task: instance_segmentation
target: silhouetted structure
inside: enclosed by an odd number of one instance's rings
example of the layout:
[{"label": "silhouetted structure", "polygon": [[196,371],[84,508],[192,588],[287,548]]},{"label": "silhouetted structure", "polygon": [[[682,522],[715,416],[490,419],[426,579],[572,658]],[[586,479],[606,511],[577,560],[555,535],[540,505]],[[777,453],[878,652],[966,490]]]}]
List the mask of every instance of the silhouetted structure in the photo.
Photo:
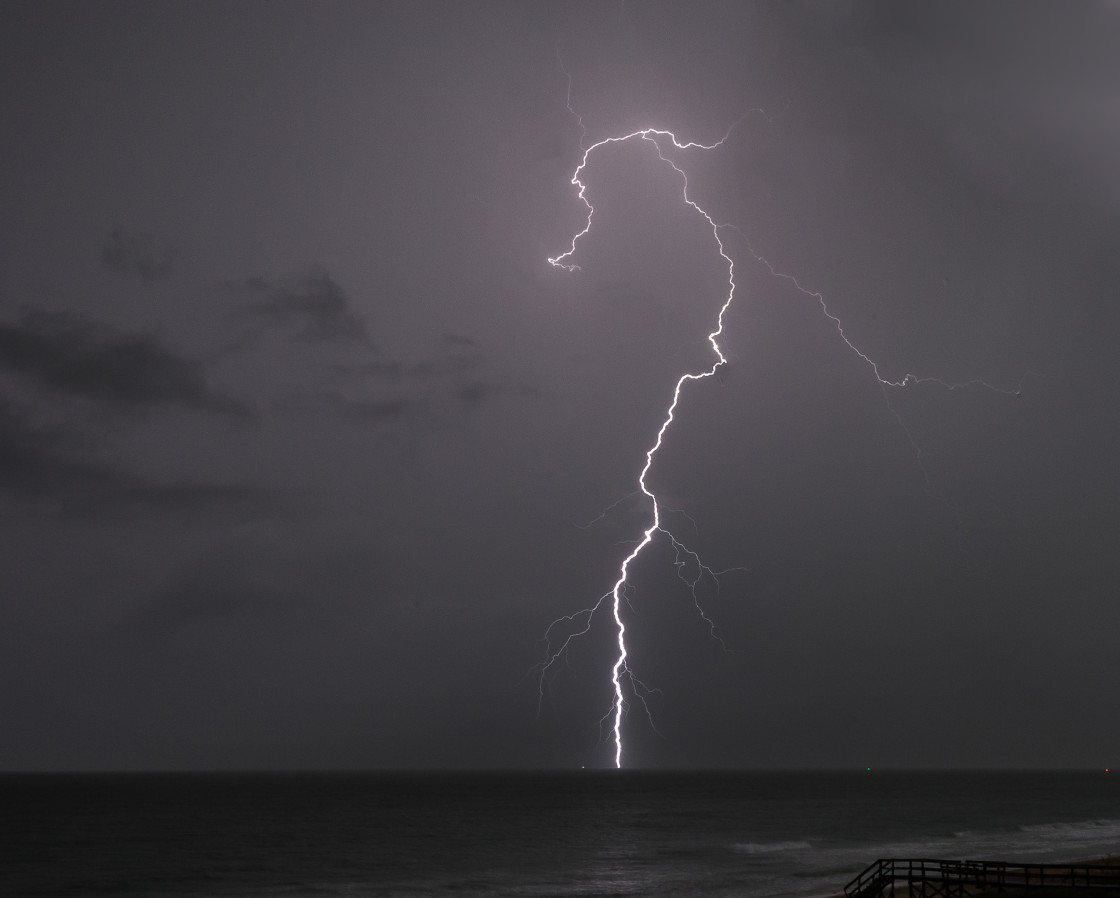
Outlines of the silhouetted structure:
[{"label": "silhouetted structure", "polygon": [[847,898],[895,898],[897,889],[900,895],[912,898],[962,898],[989,891],[1047,890],[1054,891],[1093,889],[1110,890],[1120,897],[1120,867],[1097,864],[1014,864],[1009,862],[929,859],[880,859],[869,866],[843,888]]}]

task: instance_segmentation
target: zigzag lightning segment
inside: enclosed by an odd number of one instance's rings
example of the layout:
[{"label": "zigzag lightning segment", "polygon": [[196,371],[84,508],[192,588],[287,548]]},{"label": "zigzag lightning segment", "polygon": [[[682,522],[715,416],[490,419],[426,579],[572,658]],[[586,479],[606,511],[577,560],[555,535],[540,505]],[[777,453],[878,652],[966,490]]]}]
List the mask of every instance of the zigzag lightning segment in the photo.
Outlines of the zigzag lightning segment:
[{"label": "zigzag lightning segment", "polygon": [[727,295],[719,309],[714,330],[707,335],[716,359],[708,370],[682,374],[675,384],[671,400],[652,446],[645,452],[645,462],[638,476],[639,491],[649,500],[653,520],[621,564],[618,577],[611,591],[602,596],[593,607],[561,619],[571,621],[581,617],[585,628],[569,635],[555,652],[550,648],[540,668],[543,689],[543,677],[552,664],[564,654],[572,639],[587,632],[595,612],[609,599],[617,634],[618,656],[612,668],[613,706],[607,717],[612,719],[611,729],[615,748],[615,766],[622,767],[622,721],[626,706],[622,681],[628,681],[634,694],[645,704],[642,684],[634,676],[627,664],[626,629],[621,614],[630,567],[660,531],[666,534],[677,552],[677,567],[680,575],[682,552],[698,564],[699,573],[696,579],[688,582],[698,611],[714,638],[723,644],[715,632],[714,624],[704,613],[696,597],[696,586],[705,573],[717,578],[718,574],[700,563],[699,558],[662,525],[660,503],[645,481],[673,419],[686,382],[710,378],[727,362],[718,341],[723,332],[725,313],[733,301],[735,292],[734,263],[726,251],[720,236],[720,225],[689,196],[687,174],[664,153],[663,142],[669,142],[678,150],[698,149],[713,150],[725,143],[733,127],[722,138],[713,144],[680,141],[671,131],[651,128],[638,130],[625,135],[605,138],[586,148],[570,182],[587,209],[587,224],[573,238],[567,251],[548,260],[551,265],[571,271],[579,270],[579,266],[570,261],[580,239],[590,231],[595,210],[586,196],[586,187],[580,178],[593,152],[604,146],[640,139],[652,144],[661,160],[668,164],[681,179],[681,194],[683,201],[701,216],[711,229],[720,254],[728,266]]},{"label": "zigzag lightning segment", "polygon": [[[661,504],[645,480],[675,416],[685,383],[712,378],[727,361],[718,342],[724,331],[724,318],[735,297],[735,265],[719,233],[726,228],[740,230],[732,225],[717,224],[713,217],[690,197],[688,179],[684,170],[664,153],[670,144],[675,150],[714,150],[721,146],[747,114],[763,111],[756,109],[742,115],[716,143],[682,142],[671,130],[643,128],[620,136],[607,137],[586,147],[570,181],[587,210],[586,225],[574,235],[567,251],[547,260],[552,266],[570,271],[580,270],[573,260],[579,241],[591,231],[595,209],[586,196],[586,187],[581,178],[594,152],[604,147],[639,139],[652,144],[658,155],[681,179],[681,200],[705,220],[727,267],[727,292],[716,317],[715,327],[707,336],[716,360],[706,371],[684,373],[676,381],[668,407],[638,476],[638,490],[649,503],[652,520],[632,550],[622,561],[613,588],[590,607],[554,620],[545,631],[545,659],[534,668],[539,672],[538,707],[543,700],[544,678],[552,666],[565,655],[572,640],[589,632],[592,618],[608,602],[617,634],[618,653],[612,669],[613,702],[602,722],[610,721],[616,768],[622,765],[622,722],[627,706],[623,687],[624,681],[649,714],[644,695],[652,691],[634,675],[628,664],[625,626],[621,613],[622,602],[628,602],[626,588],[631,567],[659,532],[668,537],[675,551],[678,577],[690,588],[695,606],[713,638],[727,649],[699,602],[696,589],[703,578],[708,577],[718,586],[720,574],[703,564],[698,556],[663,525]],[[795,276],[780,271],[756,251],[743,234],[748,254],[767,269],[774,279],[786,281],[805,297],[815,300],[846,346],[868,365],[883,393],[886,406],[908,439],[924,478],[927,493],[957,512],[946,498],[933,495],[920,449],[902,419],[891,404],[888,390],[929,383],[951,391],[976,386],[1006,395],[1020,395],[1028,371],[1014,388],[998,388],[978,378],[959,383],[908,373],[895,380],[881,374],[879,364],[849,339],[841,319],[830,310],[822,293],[804,287]],[[578,626],[553,648],[553,630],[564,621]],[[577,120],[581,129],[581,149],[587,132],[582,119],[571,107],[571,80],[569,75],[568,110]],[[698,573],[692,580],[682,572],[687,564],[696,564]],[[596,520],[609,513],[609,507]]]}]

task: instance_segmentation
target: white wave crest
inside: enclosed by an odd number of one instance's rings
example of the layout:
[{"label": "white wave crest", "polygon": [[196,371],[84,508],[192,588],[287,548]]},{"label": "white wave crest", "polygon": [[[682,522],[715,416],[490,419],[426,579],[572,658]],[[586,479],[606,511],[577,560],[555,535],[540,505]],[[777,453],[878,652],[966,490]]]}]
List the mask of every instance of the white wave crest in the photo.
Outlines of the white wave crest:
[{"label": "white wave crest", "polygon": [[1120,820],[1108,819],[1100,819],[1074,822],[1061,822],[1019,826],[1019,830],[1023,832],[1057,834],[1068,836],[1077,836],[1082,835],[1092,837],[1102,836],[1113,831],[1120,831]]}]

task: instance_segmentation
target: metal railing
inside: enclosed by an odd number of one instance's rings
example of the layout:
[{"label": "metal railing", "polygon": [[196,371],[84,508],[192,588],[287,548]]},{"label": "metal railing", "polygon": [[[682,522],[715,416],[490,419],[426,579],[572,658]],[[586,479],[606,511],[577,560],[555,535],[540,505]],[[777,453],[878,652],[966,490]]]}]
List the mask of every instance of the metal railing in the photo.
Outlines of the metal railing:
[{"label": "metal railing", "polygon": [[931,859],[880,859],[870,865],[843,888],[847,898],[870,898],[874,896],[893,896],[896,885],[905,885],[911,898],[958,898],[988,890],[1051,888],[1060,889],[1107,888],[1120,891],[1120,867],[1095,864],[1015,864],[1010,862]]}]

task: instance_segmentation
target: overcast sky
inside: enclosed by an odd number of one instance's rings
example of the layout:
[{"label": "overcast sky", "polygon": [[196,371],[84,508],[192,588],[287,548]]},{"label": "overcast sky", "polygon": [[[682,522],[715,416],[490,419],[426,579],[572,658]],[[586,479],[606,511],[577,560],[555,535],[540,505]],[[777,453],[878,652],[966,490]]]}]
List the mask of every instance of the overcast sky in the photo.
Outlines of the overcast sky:
[{"label": "overcast sky", "polygon": [[[651,519],[633,491],[677,377],[714,361],[707,343],[728,277],[705,222],[681,202],[679,177],[641,140],[597,149],[583,176],[597,216],[568,273],[547,264],[586,222],[570,178],[581,157],[581,115],[586,145],[642,127],[671,128],[683,139],[723,145],[675,154],[695,200],[717,220],[739,284],[720,342],[729,361],[716,378],[689,386],[649,475],[674,533],[724,576],[697,589],[725,652],[695,608],[668,539],[658,538],[633,567],[625,616],[632,671],[649,687],[653,724],[636,708],[624,719],[625,765],[658,767],[1094,767],[1120,764],[1120,551],[1117,391],[1120,386],[1120,6],[1110,2],[468,3],[33,3],[0,5],[0,770],[609,766],[614,752],[599,719],[611,709],[612,625],[605,613],[539,683],[548,623],[596,602]],[[814,299],[768,267],[819,293],[851,342],[890,381],[910,375],[972,386],[884,388]]]}]

